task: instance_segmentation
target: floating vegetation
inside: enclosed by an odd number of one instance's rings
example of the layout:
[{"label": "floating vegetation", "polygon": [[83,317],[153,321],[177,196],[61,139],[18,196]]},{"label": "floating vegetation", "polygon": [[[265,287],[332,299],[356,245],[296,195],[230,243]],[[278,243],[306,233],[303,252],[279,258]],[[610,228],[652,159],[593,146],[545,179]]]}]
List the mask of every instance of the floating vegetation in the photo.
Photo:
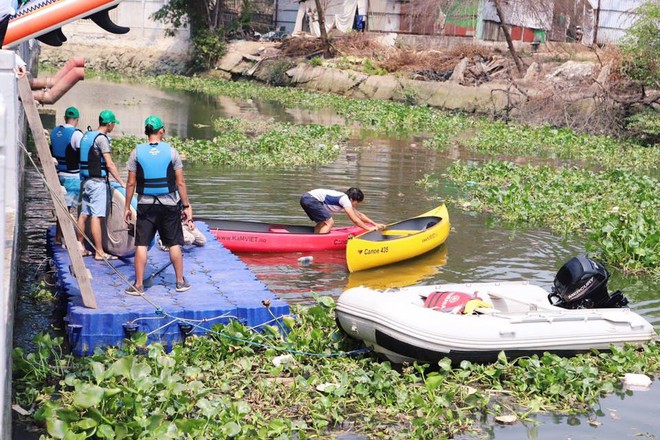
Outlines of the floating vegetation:
[{"label": "floating vegetation", "polygon": [[[296,125],[271,121],[266,121],[260,124],[236,118],[215,120],[214,125],[221,133],[212,139],[184,139],[176,137],[169,137],[165,140],[171,143],[179,151],[183,158],[192,162],[239,167],[294,167],[304,165],[324,164],[336,160],[348,135],[348,129],[342,126]],[[112,140],[113,154],[127,156],[140,143],[145,140],[132,136],[126,136]]]},{"label": "floating vegetation", "polygon": [[31,419],[49,434],[47,438],[251,438],[299,438],[331,436],[340,430],[382,438],[449,438],[474,429],[482,412],[501,417],[515,412],[518,419],[525,420],[529,414],[541,411],[588,412],[604,393],[624,393],[620,378],[626,373],[652,373],[660,371],[659,348],[654,341],[640,349],[630,346],[615,349],[612,354],[593,353],[566,359],[548,354],[510,361],[502,353],[496,363],[483,365],[464,362],[454,369],[447,359],[434,366],[412,364],[396,367],[369,354],[345,356],[347,352],[359,353],[357,342],[340,333],[335,323],[333,299],[324,296],[312,307],[293,306],[296,318],[284,317],[281,328],[268,325],[261,334],[252,331],[235,321],[215,328],[208,337],[191,337],[168,352],[159,344],[143,345],[147,339],[143,333],[124,343],[123,349],[110,348],[83,359],[61,353],[61,341],[42,334],[36,337],[37,352],[27,354],[20,348],[13,349],[15,403],[29,409]]},{"label": "floating vegetation", "polygon": [[[493,213],[508,223],[545,227],[561,234],[585,234],[589,237],[588,250],[592,251],[598,259],[632,273],[645,272],[660,276],[660,184],[656,179],[622,170],[613,170],[598,173],[580,168],[558,168],[547,166],[519,166],[509,162],[493,162],[472,166],[458,162],[449,168],[447,176],[462,186],[466,196],[454,198],[458,205],[467,210]],[[425,184],[430,188],[437,184],[437,177],[427,177]]]},{"label": "floating vegetation", "polygon": [[230,97],[236,99],[251,99],[277,102],[287,107],[296,107],[312,110],[331,109],[344,118],[347,124],[354,124],[364,128],[374,128],[389,132],[430,135],[434,137],[424,144],[429,147],[444,149],[452,142],[465,146],[481,154],[522,156],[580,160],[599,167],[653,170],[660,167],[660,149],[645,147],[634,139],[620,140],[606,136],[594,136],[578,133],[571,129],[550,127],[530,127],[514,123],[494,122],[484,118],[474,118],[467,115],[451,113],[426,106],[410,105],[405,93],[401,96],[402,102],[383,101],[372,99],[355,99],[329,94],[311,92],[298,89],[270,87],[253,82],[242,81],[234,82],[204,78],[193,78],[166,75],[144,80],[156,86]]},{"label": "floating vegetation", "polygon": [[581,134],[569,129],[544,126],[540,127],[530,127],[519,124],[480,120],[474,136],[465,141],[466,146],[482,154],[533,157],[555,158],[565,160],[578,160],[609,169],[620,168],[642,170],[657,170],[660,165],[660,149],[643,147],[630,141],[618,140],[608,136]]}]

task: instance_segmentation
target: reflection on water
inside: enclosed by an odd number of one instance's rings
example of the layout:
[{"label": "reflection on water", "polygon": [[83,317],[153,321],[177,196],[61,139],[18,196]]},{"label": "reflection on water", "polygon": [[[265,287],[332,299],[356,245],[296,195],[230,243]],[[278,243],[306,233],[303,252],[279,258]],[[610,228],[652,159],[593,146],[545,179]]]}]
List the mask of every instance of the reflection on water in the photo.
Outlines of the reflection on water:
[{"label": "reflection on water", "polygon": [[456,440],[474,440],[493,439],[502,440],[547,439],[593,440],[612,439],[656,439],[660,430],[656,415],[660,413],[660,388],[656,382],[646,391],[634,391],[619,390],[601,400],[589,415],[531,415],[528,422],[508,426],[495,423],[492,419],[486,420],[481,427],[482,431],[479,435],[457,435]]},{"label": "reflection on water", "polygon": [[[346,149],[335,163],[325,166],[292,170],[245,170],[186,164],[185,174],[194,211],[197,216],[272,222],[310,224],[298,203],[300,195],[310,189],[322,187],[343,190],[351,186],[361,187],[366,197],[360,209],[376,221],[389,223],[415,216],[432,208],[455,190],[447,181],[438,193],[428,193],[416,183],[428,173],[441,172],[456,159],[471,159],[462,151],[453,147],[450,153],[440,153],[422,148],[419,139],[407,137],[383,137],[373,133],[356,132]],[[452,230],[446,243],[440,248],[416,259],[364,272],[348,273],[343,252],[308,253],[314,258],[310,265],[300,265],[297,260],[304,254],[239,255],[269,288],[291,303],[310,303],[314,293],[336,297],[346,288],[359,285],[384,288],[420,283],[509,281],[526,280],[549,290],[557,270],[572,257],[585,253],[581,237],[560,238],[543,229],[512,230],[486,215],[467,214],[448,203]],[[212,119],[222,116],[270,117],[294,123],[342,123],[333,112],[313,113],[298,109],[287,109],[276,103],[232,100],[227,98],[167,91],[131,84],[112,84],[84,80],[55,105],[59,121],[66,106],[75,105],[81,109],[81,126],[95,125],[96,114],[105,107],[113,109],[121,121],[118,132],[142,135],[142,122],[147,115],[157,113],[163,117],[169,133],[193,137],[213,137]],[[657,434],[657,423],[648,415],[660,412],[658,387],[647,393],[638,393],[620,400],[615,396],[604,399],[602,405],[605,415],[598,417],[603,424],[597,428],[588,424],[587,417],[533,416],[541,425],[503,427],[487,422],[484,428],[489,438],[506,439],[537,438],[600,438],[617,439],[633,435],[652,436]],[[613,271],[609,290],[623,289],[633,308],[660,328],[660,294],[657,283],[647,277],[630,278]],[[34,236],[27,237],[28,242],[43,243],[42,227]],[[29,253],[27,265],[35,266],[41,257]],[[349,225],[347,218],[340,214],[335,218],[339,225]]]},{"label": "reflection on water", "polygon": [[448,246],[442,245],[440,247],[418,257],[413,259],[389,266],[375,268],[368,270],[349,273],[347,282],[344,289],[361,286],[365,286],[375,289],[384,289],[407,286],[415,284],[426,284],[433,281],[442,271],[447,262]]}]

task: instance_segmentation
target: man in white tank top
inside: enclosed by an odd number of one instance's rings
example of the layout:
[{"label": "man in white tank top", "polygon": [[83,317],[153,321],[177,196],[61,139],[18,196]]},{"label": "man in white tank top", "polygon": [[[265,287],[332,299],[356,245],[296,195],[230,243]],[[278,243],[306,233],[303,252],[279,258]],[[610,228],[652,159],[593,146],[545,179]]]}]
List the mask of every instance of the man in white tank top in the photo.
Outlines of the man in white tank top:
[{"label": "man in white tank top", "polygon": [[364,214],[357,210],[357,205],[364,200],[364,194],[359,188],[351,187],[345,193],[338,191],[327,189],[314,189],[302,195],[300,201],[301,206],[311,220],[316,222],[315,233],[329,233],[334,224],[332,215],[343,210],[354,224],[368,231],[378,229],[383,229],[385,225],[374,221]]}]

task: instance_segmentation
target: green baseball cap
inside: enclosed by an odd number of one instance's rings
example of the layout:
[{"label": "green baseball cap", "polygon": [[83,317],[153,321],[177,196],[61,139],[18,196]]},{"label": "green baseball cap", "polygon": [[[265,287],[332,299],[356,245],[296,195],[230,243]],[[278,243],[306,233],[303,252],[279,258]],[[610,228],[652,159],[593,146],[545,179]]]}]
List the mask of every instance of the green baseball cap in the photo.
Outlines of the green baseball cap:
[{"label": "green baseball cap", "polygon": [[99,118],[99,123],[102,124],[107,124],[112,123],[119,124],[120,122],[116,119],[115,115],[112,111],[108,110],[104,110],[100,113]]},{"label": "green baseball cap", "polygon": [[164,125],[162,121],[158,116],[153,115],[146,117],[145,123],[145,127],[149,125],[151,126],[153,130],[159,130],[164,127]]},{"label": "green baseball cap", "polygon": [[72,106],[66,109],[64,114],[66,119],[78,119],[80,115],[78,109]]}]

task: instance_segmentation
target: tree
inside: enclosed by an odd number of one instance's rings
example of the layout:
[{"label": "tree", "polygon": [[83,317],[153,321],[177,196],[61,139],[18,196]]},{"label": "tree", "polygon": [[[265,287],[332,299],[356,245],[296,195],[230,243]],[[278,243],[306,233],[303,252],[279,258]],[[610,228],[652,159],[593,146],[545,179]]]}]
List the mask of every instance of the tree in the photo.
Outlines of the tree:
[{"label": "tree", "polygon": [[171,0],[152,15],[153,19],[171,25],[173,29],[166,30],[166,34],[172,35],[178,30],[185,27],[189,27],[193,48],[193,68],[199,70],[211,68],[224,53],[225,49],[225,19],[226,5],[224,0]]},{"label": "tree", "polygon": [[621,48],[624,54],[623,67],[622,72],[631,79],[636,81],[643,87],[649,87],[660,89],[660,2],[649,2],[637,8],[638,20],[628,29],[626,37],[622,41]]},{"label": "tree", "polygon": [[518,71],[521,76],[524,72],[524,68],[521,60],[516,51],[511,38],[505,19],[499,0],[492,0],[496,9],[500,22],[500,27],[503,32],[510,52],[513,58]]},{"label": "tree", "polygon": [[315,0],[316,7],[317,11],[318,21],[320,32],[320,36],[324,53],[324,58],[328,59],[332,57],[332,50],[328,35],[325,26],[325,8],[323,4],[322,6],[321,0]]}]

